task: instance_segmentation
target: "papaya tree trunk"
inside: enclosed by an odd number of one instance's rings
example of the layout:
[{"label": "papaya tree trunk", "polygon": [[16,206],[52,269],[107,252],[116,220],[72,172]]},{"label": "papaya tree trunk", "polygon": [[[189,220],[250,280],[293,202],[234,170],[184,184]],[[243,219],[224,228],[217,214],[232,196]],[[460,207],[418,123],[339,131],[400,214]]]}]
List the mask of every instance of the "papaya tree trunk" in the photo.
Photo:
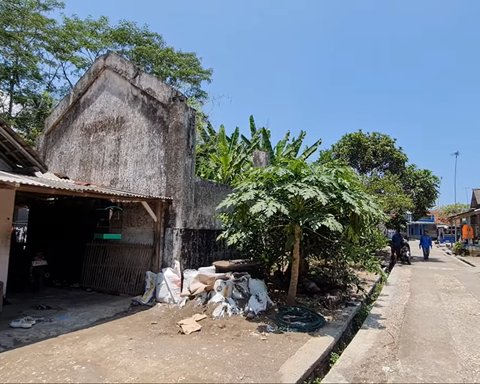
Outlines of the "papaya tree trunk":
[{"label": "papaya tree trunk", "polygon": [[299,277],[300,257],[300,244],[302,231],[300,226],[297,224],[294,228],[294,243],[292,256],[292,261],[291,274],[289,287],[286,304],[288,305],[294,305],[296,297]]}]

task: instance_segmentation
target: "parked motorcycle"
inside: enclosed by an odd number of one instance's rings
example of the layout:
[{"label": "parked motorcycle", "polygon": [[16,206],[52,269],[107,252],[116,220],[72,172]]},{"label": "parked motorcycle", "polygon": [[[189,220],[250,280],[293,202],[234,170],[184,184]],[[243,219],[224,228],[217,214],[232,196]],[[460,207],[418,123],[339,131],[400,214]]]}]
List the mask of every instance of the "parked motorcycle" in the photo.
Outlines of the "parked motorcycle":
[{"label": "parked motorcycle", "polygon": [[404,240],[402,247],[400,251],[400,260],[403,264],[407,263],[405,264],[411,265],[411,252],[409,244],[407,240]]}]

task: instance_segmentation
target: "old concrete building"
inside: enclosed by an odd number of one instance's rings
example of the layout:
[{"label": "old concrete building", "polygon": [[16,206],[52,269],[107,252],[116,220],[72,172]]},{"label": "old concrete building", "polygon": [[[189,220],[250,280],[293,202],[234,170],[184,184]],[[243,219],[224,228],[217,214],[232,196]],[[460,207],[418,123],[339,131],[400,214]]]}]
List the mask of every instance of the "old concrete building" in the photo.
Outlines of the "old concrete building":
[{"label": "old concrete building", "polygon": [[[50,172],[102,186],[141,194],[171,198],[172,204],[159,203],[155,205],[135,205],[124,207],[122,225],[122,242],[150,244],[158,248],[161,255],[159,262],[163,266],[171,264],[174,258],[182,261],[183,267],[198,267],[225,256],[225,250],[215,240],[221,227],[215,216],[215,208],[229,191],[228,187],[197,179],[195,175],[195,115],[182,94],[154,77],[142,72],[132,64],[116,55],[107,55],[99,58],[75,86],[71,93],[62,100],[46,121],[45,129],[37,147],[40,155]],[[160,219],[161,236],[156,236],[151,224],[151,217]]]},{"label": "old concrete building", "polygon": [[[32,149],[4,122],[0,121],[0,288],[4,294],[20,293],[30,289],[34,293],[46,285],[65,286],[72,285],[118,293],[137,294],[143,290],[145,271],[159,264],[162,250],[150,244],[126,244],[115,239],[121,239],[121,214],[124,210],[129,211],[137,207],[141,209],[152,206],[168,207],[172,199],[166,197],[140,194],[94,185],[88,182],[62,178],[48,172],[46,166]],[[161,241],[162,227],[153,212],[144,224]]]}]

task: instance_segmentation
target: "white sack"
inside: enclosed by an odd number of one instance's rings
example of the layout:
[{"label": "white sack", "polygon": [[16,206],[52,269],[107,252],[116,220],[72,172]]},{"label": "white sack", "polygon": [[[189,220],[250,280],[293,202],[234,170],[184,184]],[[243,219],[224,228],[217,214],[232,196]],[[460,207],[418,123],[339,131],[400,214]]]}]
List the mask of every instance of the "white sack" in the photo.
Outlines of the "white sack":
[{"label": "white sack", "polygon": [[179,264],[176,260],[174,268],[164,268],[162,272],[158,273],[156,283],[156,300],[161,303],[178,304],[180,303],[181,285],[181,277]]},{"label": "white sack", "polygon": [[190,286],[192,282],[196,277],[198,275],[198,271],[193,269],[185,269],[183,273],[183,282],[181,296],[190,296],[192,293],[191,289],[190,291]]},{"label": "white sack", "polygon": [[263,280],[256,279],[249,279],[249,288],[251,296],[246,307],[246,312],[251,312],[256,315],[260,312],[265,311],[269,305],[273,304],[267,293],[267,288]]}]

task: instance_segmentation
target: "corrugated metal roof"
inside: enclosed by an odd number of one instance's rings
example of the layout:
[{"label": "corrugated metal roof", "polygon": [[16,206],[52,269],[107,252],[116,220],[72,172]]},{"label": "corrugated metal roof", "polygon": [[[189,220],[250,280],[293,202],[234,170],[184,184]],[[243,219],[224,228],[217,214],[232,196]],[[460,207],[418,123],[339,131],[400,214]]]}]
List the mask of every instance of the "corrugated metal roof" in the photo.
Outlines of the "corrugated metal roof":
[{"label": "corrugated metal roof", "polygon": [[480,189],[473,189],[472,194],[471,204],[470,208],[478,208],[480,203]]},{"label": "corrugated metal roof", "polygon": [[120,199],[125,198],[129,200],[143,201],[144,200],[172,200],[169,197],[161,196],[148,195],[124,191],[108,187],[98,186],[87,183],[75,181],[67,179],[62,179],[50,173],[44,174],[37,173],[37,176],[31,176],[21,175],[4,171],[0,171],[0,184],[4,184],[12,186],[20,190],[30,187],[38,188],[40,192],[51,194],[55,192],[67,195],[77,195],[83,193],[87,195],[96,195],[100,198],[116,198]]},{"label": "corrugated metal roof", "polygon": [[32,148],[12,129],[2,120],[0,120],[0,157],[4,159],[13,170],[20,169],[27,169],[31,168],[35,171],[47,172],[47,168],[40,158],[37,152]]},{"label": "corrugated metal roof", "polygon": [[452,215],[447,218],[450,220],[459,219],[468,217],[473,215],[477,215],[480,211],[480,209],[476,209],[472,208],[468,210],[467,211]]}]

